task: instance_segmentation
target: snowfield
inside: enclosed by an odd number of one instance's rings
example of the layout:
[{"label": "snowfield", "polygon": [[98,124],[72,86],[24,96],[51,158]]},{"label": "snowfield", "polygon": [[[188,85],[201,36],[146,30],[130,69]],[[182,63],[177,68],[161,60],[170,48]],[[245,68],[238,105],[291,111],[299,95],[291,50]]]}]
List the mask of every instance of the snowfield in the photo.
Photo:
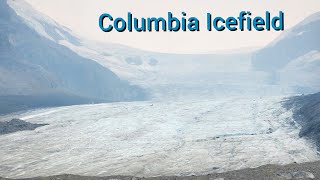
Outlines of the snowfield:
[{"label": "snowfield", "polygon": [[96,175],[102,176],[117,175],[149,176],[172,175],[195,175],[226,171],[259,166],[267,164],[286,164],[295,162],[300,163],[319,159],[315,147],[304,139],[298,137],[299,127],[292,120],[292,112],[283,109],[281,105],[282,97],[226,97],[201,100],[191,100],[118,103],[64,107],[38,110],[28,112],[15,116],[24,120],[34,123],[46,123],[51,124],[34,130],[0,136],[0,176],[16,178],[23,177],[45,176],[59,174]]}]

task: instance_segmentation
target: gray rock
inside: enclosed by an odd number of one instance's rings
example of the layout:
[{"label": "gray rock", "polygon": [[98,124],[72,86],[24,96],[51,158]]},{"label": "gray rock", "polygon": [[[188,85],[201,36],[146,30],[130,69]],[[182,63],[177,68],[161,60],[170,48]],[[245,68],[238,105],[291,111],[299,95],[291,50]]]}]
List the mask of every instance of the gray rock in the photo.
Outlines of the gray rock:
[{"label": "gray rock", "polygon": [[284,106],[289,109],[292,109],[294,113],[293,116],[295,121],[299,123],[302,127],[299,133],[300,137],[304,137],[310,139],[315,142],[319,149],[320,149],[320,93],[316,93],[318,94],[307,95],[303,95],[290,98],[286,101],[284,102]]},{"label": "gray rock", "polygon": [[314,179],[315,177],[312,173],[303,171],[299,171],[295,172],[281,172],[275,173],[278,175],[276,176],[282,177],[289,180],[294,179]]},{"label": "gray rock", "polygon": [[12,119],[11,121],[5,122],[0,122],[0,135],[12,133],[20,131],[32,130],[36,130],[35,129],[49,124],[35,124],[31,123],[18,119]]}]

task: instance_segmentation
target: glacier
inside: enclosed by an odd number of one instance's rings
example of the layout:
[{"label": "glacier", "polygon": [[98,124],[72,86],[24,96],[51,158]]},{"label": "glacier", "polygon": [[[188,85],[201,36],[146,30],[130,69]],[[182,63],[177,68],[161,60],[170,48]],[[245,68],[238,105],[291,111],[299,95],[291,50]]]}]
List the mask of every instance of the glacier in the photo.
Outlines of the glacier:
[{"label": "glacier", "polygon": [[[13,115],[16,117],[29,122],[48,125],[32,131],[23,131],[12,134],[0,136],[0,176],[15,178],[68,174],[104,176],[117,175],[129,175],[141,177],[148,177],[164,175],[196,175],[255,167],[267,164],[281,164],[298,163],[319,160],[315,145],[298,136],[300,126],[293,121],[292,112],[282,107],[283,97],[253,97],[236,96],[232,97],[210,97],[199,99],[153,101],[82,105],[44,109],[40,109]],[[13,116],[2,116],[2,121]]]}]

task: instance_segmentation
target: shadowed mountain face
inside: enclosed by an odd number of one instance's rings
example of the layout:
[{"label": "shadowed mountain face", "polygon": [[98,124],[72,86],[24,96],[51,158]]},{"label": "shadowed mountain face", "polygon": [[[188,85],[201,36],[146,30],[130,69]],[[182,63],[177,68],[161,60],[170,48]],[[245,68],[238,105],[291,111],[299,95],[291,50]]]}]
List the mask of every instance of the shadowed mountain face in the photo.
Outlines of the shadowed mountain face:
[{"label": "shadowed mountain face", "polygon": [[285,104],[286,107],[295,109],[294,110],[294,117],[297,122],[302,126],[302,128],[299,135],[302,137],[306,137],[309,138],[315,142],[319,149],[320,149],[320,93],[315,94],[295,97],[294,97],[288,100]]},{"label": "shadowed mountain face", "polygon": [[[0,102],[0,106],[6,106],[6,110],[0,110],[0,114],[28,108],[31,104],[32,107],[42,107],[41,103],[50,106],[53,101],[52,105],[56,106],[61,104],[65,105],[72,104],[96,102],[125,101],[144,99],[145,95],[144,91],[138,87],[132,86],[118,78],[114,73],[91,60],[79,56],[67,48],[56,43],[42,36],[25,24],[23,20],[9,7],[6,1],[2,0],[0,3]],[[2,98],[7,99],[8,96],[12,97],[16,97],[12,104],[2,101]],[[14,108],[18,105],[21,106],[21,104],[29,104],[23,108]],[[32,104],[32,100],[35,102],[39,101],[38,104]],[[25,98],[32,95],[32,99]],[[44,102],[40,100],[46,97]],[[20,99],[19,95],[24,97]],[[12,111],[10,107],[7,107],[12,105]],[[68,98],[70,101],[65,102]],[[54,94],[51,99],[51,94]],[[1,104],[2,102],[7,104]]]},{"label": "shadowed mountain face", "polygon": [[312,51],[320,50],[320,41],[319,37],[320,27],[320,12],[307,18],[302,22],[298,25],[284,33],[278,40],[257,52],[253,57],[252,62],[255,69],[269,72],[272,71],[276,71],[284,67],[291,61]]}]

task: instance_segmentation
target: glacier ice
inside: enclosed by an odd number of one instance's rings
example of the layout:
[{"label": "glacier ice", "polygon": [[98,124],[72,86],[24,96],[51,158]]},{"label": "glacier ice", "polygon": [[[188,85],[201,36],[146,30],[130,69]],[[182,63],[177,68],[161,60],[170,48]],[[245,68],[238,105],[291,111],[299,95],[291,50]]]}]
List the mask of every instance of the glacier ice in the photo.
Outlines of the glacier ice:
[{"label": "glacier ice", "polygon": [[193,100],[176,100],[118,103],[62,107],[36,110],[16,115],[20,119],[35,123],[51,124],[31,132],[19,132],[12,134],[0,136],[0,176],[17,178],[22,177],[44,176],[69,173],[83,175],[97,175],[101,176],[116,175],[150,176],[169,175],[183,175],[204,174],[259,166],[267,164],[286,164],[296,162],[300,163],[319,159],[315,147],[304,139],[298,137],[299,127],[292,120],[292,113],[281,107],[282,97],[236,97],[208,98]]}]

